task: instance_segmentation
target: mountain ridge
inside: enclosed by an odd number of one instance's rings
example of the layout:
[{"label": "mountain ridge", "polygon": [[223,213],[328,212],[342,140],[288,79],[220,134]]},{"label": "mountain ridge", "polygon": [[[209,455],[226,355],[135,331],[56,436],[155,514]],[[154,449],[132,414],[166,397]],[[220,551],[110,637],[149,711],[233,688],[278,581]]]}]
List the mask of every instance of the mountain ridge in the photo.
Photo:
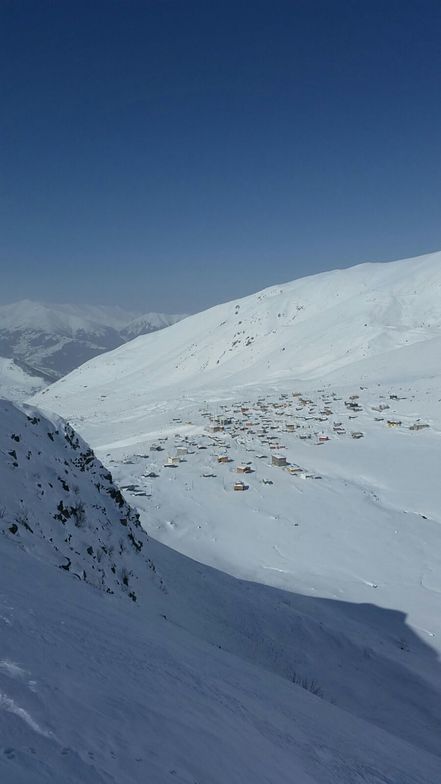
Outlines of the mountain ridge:
[{"label": "mountain ridge", "polygon": [[[208,393],[211,388],[222,389],[227,395],[228,389],[283,382],[313,383],[339,380],[338,384],[371,381],[386,374],[395,381],[406,373],[408,353],[415,359],[414,373],[436,372],[441,341],[441,252],[414,259],[378,264],[369,263],[346,269],[322,273],[279,286],[274,286],[250,296],[213,307],[153,335],[141,336],[115,350],[90,361],[35,398],[36,402],[68,416],[87,416],[92,409],[105,408],[113,415],[129,401],[131,410],[147,400],[181,398],[185,387],[185,395]],[[420,352],[425,358],[424,363],[418,359]]]}]

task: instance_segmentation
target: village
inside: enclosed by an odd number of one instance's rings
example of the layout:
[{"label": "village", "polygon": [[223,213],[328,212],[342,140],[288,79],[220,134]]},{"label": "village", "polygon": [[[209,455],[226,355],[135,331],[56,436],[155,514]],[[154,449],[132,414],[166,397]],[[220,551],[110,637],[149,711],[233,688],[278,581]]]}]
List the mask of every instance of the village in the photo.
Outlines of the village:
[{"label": "village", "polygon": [[[366,436],[367,425],[398,431],[416,432],[428,429],[430,424],[407,413],[404,401],[412,399],[412,395],[400,395],[390,392],[373,395],[364,387],[345,395],[333,391],[319,390],[315,393],[306,395],[299,391],[262,395],[254,399],[212,404],[206,402],[192,410],[190,420],[183,415],[173,417],[162,434],[143,445],[143,451],[123,458],[124,465],[138,465],[131,475],[135,481],[121,486],[127,495],[150,498],[154,493],[154,480],[158,479],[163,471],[187,473],[190,463],[198,466],[200,478],[208,480],[221,479],[223,490],[241,494],[256,485],[276,488],[282,472],[293,480],[318,480],[323,477],[315,467],[314,447],[328,448],[332,443],[344,441],[356,448],[357,443]],[[307,460],[298,461],[295,456],[298,443],[311,447]]]}]

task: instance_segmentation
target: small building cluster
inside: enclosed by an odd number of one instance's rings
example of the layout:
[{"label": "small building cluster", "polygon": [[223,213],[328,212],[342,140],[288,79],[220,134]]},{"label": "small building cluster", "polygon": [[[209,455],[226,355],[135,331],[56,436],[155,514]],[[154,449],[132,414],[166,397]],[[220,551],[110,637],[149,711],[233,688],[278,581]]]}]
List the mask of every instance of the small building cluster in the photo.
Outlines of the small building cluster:
[{"label": "small building cluster", "polygon": [[[303,442],[309,447],[328,445],[343,440],[359,441],[365,437],[365,432],[352,421],[370,418],[371,422],[390,429],[421,431],[429,428],[429,424],[419,419],[406,422],[399,407],[404,398],[395,394],[378,394],[377,399],[368,405],[357,391],[342,398],[334,391],[321,389],[312,397],[298,391],[281,393],[277,396],[268,394],[254,399],[218,404],[216,413],[211,412],[207,403],[194,418],[194,424],[187,422],[185,426],[193,428],[193,434],[157,437],[149,449],[149,454],[137,456],[146,459],[167,450],[168,456],[160,461],[165,469],[180,469],[178,474],[174,471],[169,471],[169,479],[174,480],[181,472],[183,464],[191,464],[193,455],[206,451],[206,461],[199,475],[205,479],[220,477],[226,490],[242,492],[253,487],[274,485],[282,474],[293,478],[318,479],[322,478],[292,461],[291,456],[295,456],[295,444]],[[158,479],[158,467],[155,463],[144,475],[146,479]],[[176,416],[172,421],[184,429],[182,419]],[[250,484],[243,482],[242,475],[250,478]],[[213,471],[213,462],[218,466],[218,474]],[[281,469],[280,473],[271,473],[271,469]],[[388,418],[381,416],[387,410]]]}]

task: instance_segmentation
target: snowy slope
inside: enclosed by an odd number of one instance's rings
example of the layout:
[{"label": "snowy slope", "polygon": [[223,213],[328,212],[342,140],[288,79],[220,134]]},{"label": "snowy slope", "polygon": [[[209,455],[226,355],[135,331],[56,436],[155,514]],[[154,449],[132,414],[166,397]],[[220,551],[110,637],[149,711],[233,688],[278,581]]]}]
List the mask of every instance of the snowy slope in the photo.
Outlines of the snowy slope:
[{"label": "snowy slope", "polygon": [[299,687],[200,640],[162,618],[153,602],[143,613],[139,606],[95,592],[85,583],[69,581],[67,575],[31,558],[0,536],[0,553],[4,567],[0,573],[0,625],[2,630],[0,668],[0,780],[6,784],[127,784],[180,782],[184,784],[242,784],[247,781],[256,784],[357,784],[436,784],[440,759],[328,704]]},{"label": "snowy slope", "polygon": [[41,404],[67,415],[90,417],[93,410],[120,420],[124,410],[130,416],[147,401],[179,398],[183,395],[204,394],[204,390],[241,388],[245,385],[266,383],[327,381],[337,383],[407,379],[410,366],[414,377],[439,374],[441,351],[441,252],[415,259],[387,264],[368,264],[309,277],[210,309],[160,332],[139,338],[106,355],[90,361],[38,398]]},{"label": "snowy slope", "polygon": [[[232,782],[327,784],[362,781],[366,784],[434,784],[439,768],[439,733],[441,714],[436,662],[432,652],[407,626],[402,614],[344,602],[313,599],[235,579],[190,560],[146,538],[103,467],[71,429],[59,420],[51,421],[30,409],[22,410],[4,401],[0,411],[0,563],[0,781],[10,784],[61,782],[68,784],[137,784],[142,781],[217,784]],[[137,601],[128,598],[135,588]]]},{"label": "snowy slope", "polygon": [[0,400],[0,489],[0,533],[14,539],[27,551],[67,572],[108,592],[126,592],[135,602],[145,589],[144,581],[153,567],[146,550],[147,538],[140,526],[137,515],[129,507],[113,483],[110,473],[98,461],[91,450],[68,425],[59,420],[50,421],[31,409],[22,410],[9,401]]},{"label": "snowy slope", "polygon": [[123,310],[117,306],[60,305],[46,304],[25,300],[0,307],[0,354],[25,363],[48,380],[53,380],[68,372],[96,355],[115,348],[133,337],[163,328],[183,317],[152,313],[145,316]]},{"label": "snowy slope", "polygon": [[13,360],[0,357],[0,397],[18,401],[24,400],[44,387],[45,383],[41,378],[31,374],[16,364]]}]

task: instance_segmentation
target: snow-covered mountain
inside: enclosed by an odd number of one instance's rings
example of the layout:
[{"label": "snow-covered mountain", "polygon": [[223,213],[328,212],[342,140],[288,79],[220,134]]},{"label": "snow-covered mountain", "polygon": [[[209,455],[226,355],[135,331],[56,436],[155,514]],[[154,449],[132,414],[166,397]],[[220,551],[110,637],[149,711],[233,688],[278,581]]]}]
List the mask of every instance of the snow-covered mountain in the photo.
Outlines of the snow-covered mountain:
[{"label": "snow-covered mountain", "polygon": [[[0,629],[0,780],[12,784],[46,784],[49,780],[83,784],[137,784],[141,781],[222,784],[230,782],[333,784],[351,781],[434,784],[439,768],[439,729],[441,723],[438,664],[429,646],[406,624],[403,614],[369,605],[304,596],[236,579],[200,564],[148,539],[106,470],[76,433],[59,419],[0,402]],[[239,529],[235,545],[242,546]]]},{"label": "snow-covered mountain", "polygon": [[[17,360],[48,381],[52,381],[69,372],[94,356],[115,348],[133,337],[160,329],[179,320],[182,316],[151,313],[144,316],[112,306],[64,305],[46,304],[25,300],[0,307],[0,355]],[[6,394],[0,389],[1,394]]]},{"label": "snow-covered mountain", "polygon": [[210,393],[212,389],[230,391],[252,385],[290,383],[362,383],[433,375],[439,372],[441,352],[441,252],[413,259],[385,264],[367,264],[312,276],[207,310],[159,332],[141,337],[113,351],[92,360],[43,392],[35,401],[68,417],[83,417],[97,425],[102,414],[106,431],[106,421],[124,422],[121,438],[130,435],[130,421],[136,428],[142,426],[142,409],[148,403]]},{"label": "snow-covered mountain", "polygon": [[120,330],[121,336],[127,341],[131,340],[141,335],[148,334],[165,328],[182,320],[187,317],[185,314],[162,314],[153,312],[145,314],[134,319]]}]

